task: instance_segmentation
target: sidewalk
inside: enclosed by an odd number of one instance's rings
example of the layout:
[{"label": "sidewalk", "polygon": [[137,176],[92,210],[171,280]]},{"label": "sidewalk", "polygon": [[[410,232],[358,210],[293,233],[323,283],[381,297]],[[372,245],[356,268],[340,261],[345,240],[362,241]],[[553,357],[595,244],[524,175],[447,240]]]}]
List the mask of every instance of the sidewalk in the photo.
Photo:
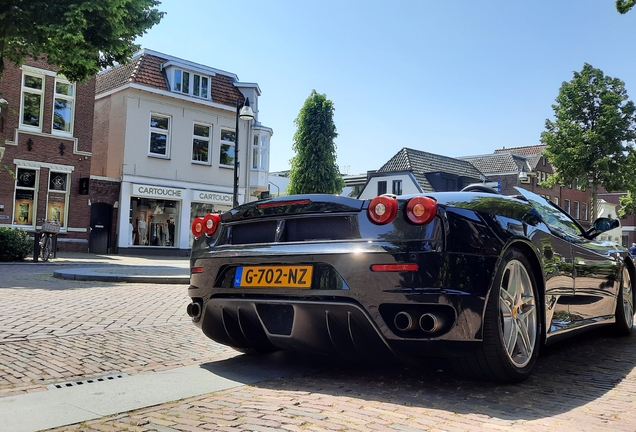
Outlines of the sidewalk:
[{"label": "sidewalk", "polygon": [[189,284],[189,257],[107,255],[102,255],[86,253],[58,252],[56,258],[51,258],[46,262],[39,260],[35,263],[31,256],[21,262],[0,263],[0,265],[19,265],[27,267],[38,268],[42,266],[50,267],[53,271],[53,277],[64,279],[87,281],[99,281],[145,283],[174,284]]}]

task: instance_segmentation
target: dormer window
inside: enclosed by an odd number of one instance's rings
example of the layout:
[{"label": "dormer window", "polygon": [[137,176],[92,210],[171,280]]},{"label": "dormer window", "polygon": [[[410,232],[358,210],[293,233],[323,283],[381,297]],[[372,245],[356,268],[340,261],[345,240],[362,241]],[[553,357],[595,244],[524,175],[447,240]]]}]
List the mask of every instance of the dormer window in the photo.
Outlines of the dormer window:
[{"label": "dormer window", "polygon": [[174,72],[173,91],[182,93],[206,99],[209,99],[209,85],[210,81],[209,77],[175,68]]}]

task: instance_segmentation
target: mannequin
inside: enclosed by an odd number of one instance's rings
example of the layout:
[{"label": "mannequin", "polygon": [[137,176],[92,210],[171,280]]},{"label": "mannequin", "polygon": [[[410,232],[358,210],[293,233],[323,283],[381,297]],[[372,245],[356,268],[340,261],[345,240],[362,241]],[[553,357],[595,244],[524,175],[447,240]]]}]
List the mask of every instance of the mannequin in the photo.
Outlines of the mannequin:
[{"label": "mannequin", "polygon": [[146,245],[147,238],[146,235],[147,225],[145,219],[140,219],[138,223],[139,239],[139,243],[142,245]]}]

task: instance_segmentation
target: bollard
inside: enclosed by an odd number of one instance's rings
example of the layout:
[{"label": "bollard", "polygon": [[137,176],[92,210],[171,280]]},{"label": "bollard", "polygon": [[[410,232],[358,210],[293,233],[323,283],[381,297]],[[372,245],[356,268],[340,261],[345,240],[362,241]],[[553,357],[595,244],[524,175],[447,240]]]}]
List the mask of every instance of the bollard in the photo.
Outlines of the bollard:
[{"label": "bollard", "polygon": [[40,241],[39,243],[40,237],[40,233],[36,232],[34,234],[34,247],[33,251],[34,255],[33,258],[33,262],[38,262],[40,251]]}]

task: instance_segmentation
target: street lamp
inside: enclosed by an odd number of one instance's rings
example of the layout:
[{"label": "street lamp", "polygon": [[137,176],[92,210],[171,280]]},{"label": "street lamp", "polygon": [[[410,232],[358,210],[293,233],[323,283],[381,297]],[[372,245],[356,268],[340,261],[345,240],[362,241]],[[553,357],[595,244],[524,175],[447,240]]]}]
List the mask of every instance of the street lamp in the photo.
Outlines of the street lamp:
[{"label": "street lamp", "polygon": [[239,171],[238,167],[239,139],[239,119],[248,121],[254,119],[254,114],[249,103],[249,98],[245,98],[244,104],[241,98],[237,99],[236,120],[235,137],[234,160],[234,172],[233,195],[233,207],[239,206],[238,197]]}]

